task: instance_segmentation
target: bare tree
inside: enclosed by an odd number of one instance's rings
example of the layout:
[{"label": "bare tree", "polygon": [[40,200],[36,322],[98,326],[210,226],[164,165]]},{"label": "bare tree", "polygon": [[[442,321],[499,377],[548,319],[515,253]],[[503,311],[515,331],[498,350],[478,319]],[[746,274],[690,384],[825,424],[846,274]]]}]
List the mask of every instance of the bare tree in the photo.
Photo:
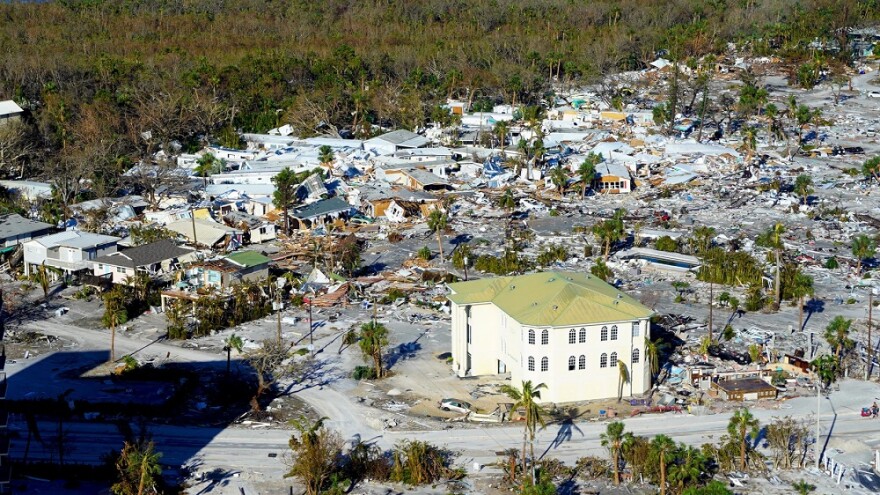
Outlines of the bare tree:
[{"label": "bare tree", "polygon": [[16,170],[18,173],[18,177],[24,177],[26,164],[28,163],[28,159],[35,153],[36,147],[31,137],[31,132],[29,127],[24,122],[18,121],[11,121],[4,125],[0,125],[0,169],[6,174],[13,174]]},{"label": "bare tree", "polygon": [[166,159],[152,163],[142,162],[131,169],[125,174],[127,182],[134,186],[142,191],[145,199],[150,205],[151,210],[158,210],[160,192],[184,191],[189,183],[188,174],[183,170],[179,168],[170,160]]},{"label": "bare tree", "polygon": [[261,411],[260,400],[264,394],[270,390],[278,381],[295,373],[297,367],[288,361],[292,357],[288,345],[274,339],[262,341],[262,346],[244,355],[246,360],[254,370],[258,383],[255,393],[251,400],[252,411]]}]

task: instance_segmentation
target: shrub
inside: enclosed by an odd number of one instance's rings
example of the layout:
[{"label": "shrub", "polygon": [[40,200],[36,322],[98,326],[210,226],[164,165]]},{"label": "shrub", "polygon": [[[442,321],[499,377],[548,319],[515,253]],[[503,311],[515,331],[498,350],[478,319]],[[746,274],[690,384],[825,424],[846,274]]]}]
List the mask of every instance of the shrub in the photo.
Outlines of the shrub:
[{"label": "shrub", "polygon": [[352,374],[352,378],[356,380],[369,380],[377,378],[375,369],[371,366],[357,365]]},{"label": "shrub", "polygon": [[673,239],[669,236],[662,236],[655,241],[655,246],[657,250],[668,252],[677,252],[679,247],[677,241]]},{"label": "shrub", "polygon": [[429,247],[425,246],[417,252],[417,256],[422,259],[427,261],[431,259],[432,255],[431,249]]}]

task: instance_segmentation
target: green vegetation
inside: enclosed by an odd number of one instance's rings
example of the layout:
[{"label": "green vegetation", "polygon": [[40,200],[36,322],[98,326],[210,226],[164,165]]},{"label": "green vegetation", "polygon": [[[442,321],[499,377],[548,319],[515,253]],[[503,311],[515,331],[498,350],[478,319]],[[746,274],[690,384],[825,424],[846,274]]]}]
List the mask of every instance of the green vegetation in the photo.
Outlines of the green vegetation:
[{"label": "green vegetation", "polygon": [[669,252],[677,252],[679,249],[679,245],[677,241],[668,236],[660,236],[655,242],[655,247],[657,250]]},{"label": "green vegetation", "polygon": [[362,325],[360,329],[359,347],[365,360],[372,362],[375,377],[380,378],[384,376],[385,372],[383,364],[383,355],[388,344],[388,329],[383,325],[375,321],[371,321]]},{"label": "green vegetation", "polygon": [[537,264],[545,267],[550,265],[557,261],[563,261],[568,260],[569,254],[566,248],[561,245],[552,245],[547,247],[537,256],[536,261]]}]

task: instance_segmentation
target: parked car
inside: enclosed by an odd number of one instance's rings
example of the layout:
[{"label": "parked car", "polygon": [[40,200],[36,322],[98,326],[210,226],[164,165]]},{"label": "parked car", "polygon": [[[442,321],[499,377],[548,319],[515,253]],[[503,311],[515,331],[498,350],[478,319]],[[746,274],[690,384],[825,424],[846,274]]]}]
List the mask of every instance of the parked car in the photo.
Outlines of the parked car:
[{"label": "parked car", "polygon": [[872,91],[868,92],[867,96],[873,98],[880,98],[880,91]]},{"label": "parked car", "polygon": [[439,408],[444,411],[450,411],[465,414],[471,412],[471,404],[460,400],[447,398],[440,401]]}]

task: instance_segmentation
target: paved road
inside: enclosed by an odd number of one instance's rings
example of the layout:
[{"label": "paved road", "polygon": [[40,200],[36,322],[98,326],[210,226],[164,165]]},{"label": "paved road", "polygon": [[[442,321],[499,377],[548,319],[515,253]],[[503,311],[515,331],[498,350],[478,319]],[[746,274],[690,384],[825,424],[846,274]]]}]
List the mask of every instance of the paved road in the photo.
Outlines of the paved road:
[{"label": "paved road", "polygon": [[[280,477],[286,469],[282,459],[291,432],[284,430],[238,426],[230,428],[203,428],[150,425],[148,430],[164,454],[163,462],[171,467],[196,463],[200,472],[216,469],[260,473],[265,476]],[[474,461],[484,464],[496,461],[496,452],[521,446],[523,429],[519,425],[464,428],[412,432],[377,429],[368,418],[375,417],[377,411],[353,402],[344,394],[330,387],[313,387],[296,394],[329,419],[328,426],[339,431],[344,438],[376,442],[385,449],[406,438],[418,439],[445,446],[459,453],[459,461],[468,464]],[[880,395],[880,385],[848,380],[831,399],[822,399],[823,437],[834,420],[833,437],[864,440],[874,447],[880,444],[880,438],[876,434],[879,423],[859,417],[859,408]],[[627,429],[639,435],[667,434],[679,441],[694,445],[715,441],[724,433],[730,414],[697,417],[669,413],[625,419]],[[559,444],[548,453],[568,463],[586,454],[604,455],[598,437],[605,427],[603,423],[575,422],[568,431],[552,424],[538,434],[535,452],[542,452],[554,443]],[[71,448],[65,458],[81,462],[98,462],[100,455],[120,447],[123,436],[114,424],[80,422],[67,424],[65,444]],[[42,322],[33,329],[74,340],[85,350],[107,350],[106,332],[86,330],[55,322]],[[775,417],[790,415],[798,419],[814,419],[816,397],[805,397],[786,402],[783,409],[752,411],[765,424]],[[170,351],[179,360],[225,364],[217,354],[156,342],[140,351],[163,355]],[[33,442],[29,454],[30,458],[57,458],[56,424],[51,423],[40,424],[43,442]],[[117,339],[117,352],[126,353],[142,349],[148,342],[119,335]],[[12,453],[17,457],[23,457],[27,433],[21,420],[13,424],[20,435],[12,443]],[[15,384],[15,370],[10,383]]]}]

